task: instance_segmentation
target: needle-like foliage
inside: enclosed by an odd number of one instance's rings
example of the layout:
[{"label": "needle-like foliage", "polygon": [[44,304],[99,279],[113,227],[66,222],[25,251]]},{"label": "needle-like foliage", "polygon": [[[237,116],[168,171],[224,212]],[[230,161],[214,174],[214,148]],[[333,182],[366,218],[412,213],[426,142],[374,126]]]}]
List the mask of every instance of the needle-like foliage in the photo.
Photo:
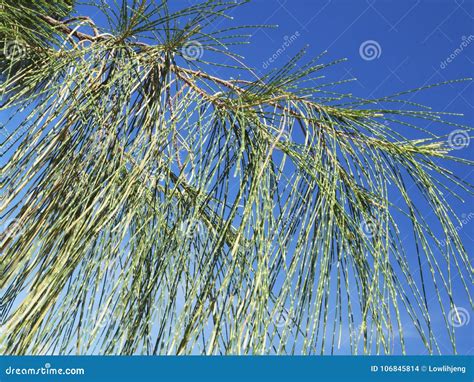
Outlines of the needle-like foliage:
[{"label": "needle-like foliage", "polygon": [[[344,341],[352,354],[406,352],[405,329],[409,325],[430,353],[441,352],[432,324],[432,309],[439,306],[455,353],[457,344],[448,314],[455,306],[454,279],[461,283],[471,305],[472,266],[458,235],[456,218],[446,198],[459,190],[470,196],[473,188],[441,165],[443,160],[462,160],[452,157],[445,138],[452,129],[470,129],[445,120],[447,115],[401,99],[406,93],[369,101],[333,92],[320,78],[329,65],[322,56],[304,64],[301,55],[260,79],[231,48],[247,40],[247,27],[216,30],[215,24],[241,2],[209,0],[172,12],[165,1],[104,1],[98,5],[108,22],[99,28],[90,17],[71,16],[70,1],[0,1],[1,35],[3,51],[0,78],[2,124],[1,159],[1,285],[2,351],[9,354],[301,354],[337,353]],[[444,135],[422,130],[426,139],[409,140],[407,131],[419,127],[414,120],[447,123]],[[227,63],[243,74],[235,80],[216,77],[210,68]],[[408,251],[396,223],[411,226],[413,247]],[[429,210],[437,218],[438,228],[425,219]]]}]

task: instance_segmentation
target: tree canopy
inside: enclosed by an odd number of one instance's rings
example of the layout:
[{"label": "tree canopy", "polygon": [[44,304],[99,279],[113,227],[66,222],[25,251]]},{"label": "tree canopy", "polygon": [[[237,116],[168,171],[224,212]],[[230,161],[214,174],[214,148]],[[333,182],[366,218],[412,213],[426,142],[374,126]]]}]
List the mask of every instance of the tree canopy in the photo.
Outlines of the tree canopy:
[{"label": "tree canopy", "polygon": [[[337,353],[342,336],[348,336],[352,353],[392,353],[395,346],[406,353],[404,320],[409,319],[429,353],[440,353],[426,292],[433,289],[456,353],[455,329],[447,323],[454,305],[453,274],[460,279],[471,304],[472,265],[456,230],[457,218],[446,198],[472,196],[472,187],[443,166],[443,161],[471,162],[453,156],[448,134],[454,130],[471,131],[469,127],[452,122],[450,113],[437,112],[426,106],[402,100],[412,90],[373,100],[337,93],[337,83],[314,82],[333,64],[322,56],[303,61],[304,51],[278,69],[259,77],[232,48],[247,41],[253,26],[210,28],[233,8],[245,2],[207,0],[172,12],[166,1],[101,1],[97,6],[108,23],[101,25],[85,15],[77,15],[70,1],[0,1],[0,34],[3,53],[0,80],[2,123],[2,144],[0,217],[6,223],[0,240],[1,268],[2,352],[10,354],[301,354]],[[417,252],[407,253],[397,225],[402,218],[410,221]],[[219,78],[208,69],[231,58],[231,69],[241,71],[239,78]],[[447,124],[446,134],[438,135],[416,123],[428,120]],[[441,229],[437,232],[424,218],[425,209],[432,209]],[[406,137],[411,129],[419,129],[426,138],[414,140]],[[414,200],[414,193],[425,201],[422,210]]]}]

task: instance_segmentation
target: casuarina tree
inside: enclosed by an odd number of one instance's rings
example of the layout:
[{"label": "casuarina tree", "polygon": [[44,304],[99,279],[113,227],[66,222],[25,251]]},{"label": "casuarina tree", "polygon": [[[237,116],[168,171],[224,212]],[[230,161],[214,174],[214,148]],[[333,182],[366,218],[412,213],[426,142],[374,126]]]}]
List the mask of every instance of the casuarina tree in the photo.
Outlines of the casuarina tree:
[{"label": "casuarina tree", "polygon": [[[433,308],[441,311],[454,353],[457,349],[454,328],[449,322],[457,299],[452,286],[455,278],[471,304],[472,266],[458,233],[459,222],[446,197],[470,197],[473,188],[443,165],[449,161],[470,163],[451,154],[457,138],[469,138],[470,128],[453,122],[453,116],[407,100],[405,96],[421,88],[371,100],[337,92],[337,83],[327,83],[322,77],[333,63],[322,54],[311,60],[303,51],[283,65],[260,76],[239,55],[236,46],[247,42],[253,27],[221,21],[244,1],[201,1],[188,6],[153,0],[96,1],[94,13],[79,14],[84,7],[68,1],[0,1],[1,75],[1,188],[0,215],[2,352],[8,354],[306,354],[337,353],[343,338],[348,338],[351,353],[376,353],[407,352],[405,328],[409,323],[429,353],[441,352],[433,325]],[[413,248],[408,251],[399,229],[401,222],[411,230]],[[443,134],[422,129],[421,122],[445,123]],[[409,139],[416,128],[424,139]],[[427,210],[436,218],[426,221]]]}]

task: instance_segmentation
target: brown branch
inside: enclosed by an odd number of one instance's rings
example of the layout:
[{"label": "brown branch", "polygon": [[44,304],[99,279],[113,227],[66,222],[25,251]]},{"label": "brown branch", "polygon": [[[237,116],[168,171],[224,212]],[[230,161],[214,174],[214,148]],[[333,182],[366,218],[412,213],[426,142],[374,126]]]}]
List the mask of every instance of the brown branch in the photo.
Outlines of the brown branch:
[{"label": "brown branch", "polygon": [[49,16],[41,15],[40,17],[46,22],[50,25],[55,27],[59,31],[66,34],[71,35],[82,41],[86,40],[91,41],[106,40],[112,38],[107,35],[96,34],[98,31],[94,24],[90,18],[87,18],[90,24],[95,26],[93,28],[96,35],[94,36],[75,30],[71,28],[66,23],[81,19],[87,19],[82,17],[77,17],[63,22],[55,19]]}]

